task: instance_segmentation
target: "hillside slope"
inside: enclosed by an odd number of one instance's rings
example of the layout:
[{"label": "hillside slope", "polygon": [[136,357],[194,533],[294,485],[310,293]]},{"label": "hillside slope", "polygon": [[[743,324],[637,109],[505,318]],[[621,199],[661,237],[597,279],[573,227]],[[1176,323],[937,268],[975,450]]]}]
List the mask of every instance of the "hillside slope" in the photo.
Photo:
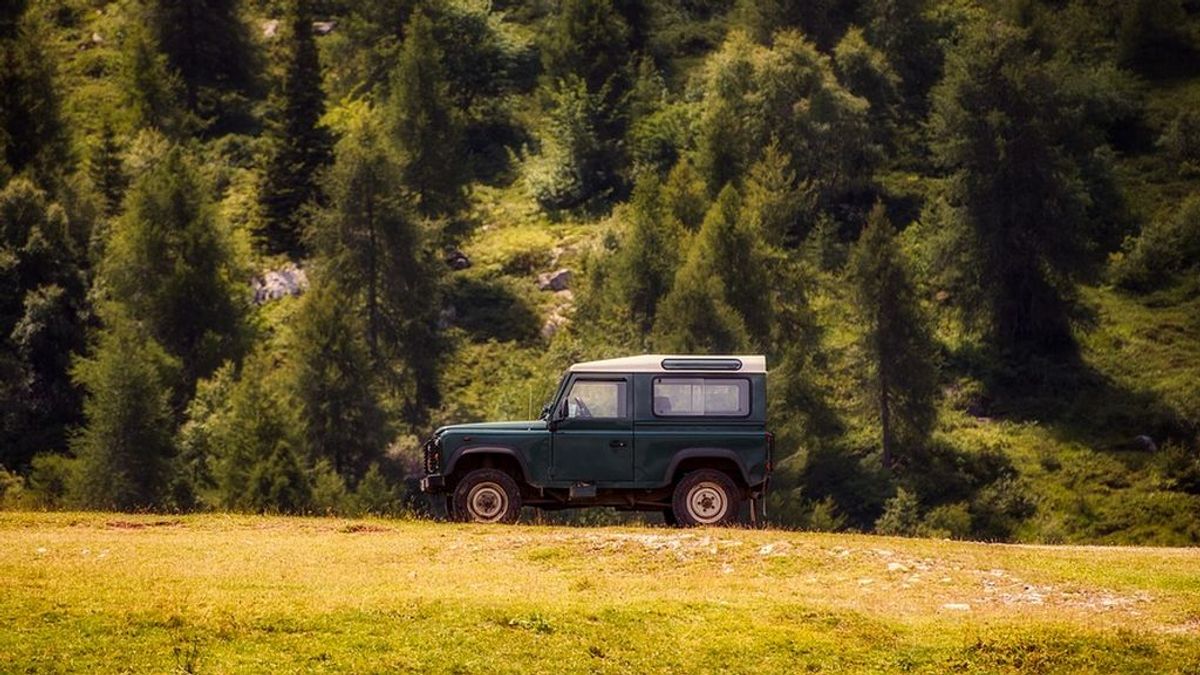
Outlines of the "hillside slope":
[{"label": "hillside slope", "polygon": [[209,515],[174,518],[95,514],[26,514],[0,513],[0,671],[115,670],[152,671],[390,671],[619,672],[863,670],[870,671],[1193,672],[1200,663],[1200,551],[1188,549],[1007,546],[772,531],[635,528],[475,527],[416,521],[306,519]]}]

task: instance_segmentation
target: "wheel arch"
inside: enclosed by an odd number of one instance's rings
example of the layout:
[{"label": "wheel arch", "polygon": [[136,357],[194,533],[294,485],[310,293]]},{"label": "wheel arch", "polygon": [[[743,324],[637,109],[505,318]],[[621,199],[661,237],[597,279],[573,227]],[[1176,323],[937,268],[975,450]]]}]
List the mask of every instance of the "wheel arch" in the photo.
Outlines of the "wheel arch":
[{"label": "wheel arch", "polygon": [[683,450],[675,454],[668,466],[665,477],[667,484],[674,484],[686,473],[697,469],[706,468],[719,470],[728,474],[740,488],[747,489],[750,485],[749,475],[744,463],[738,454],[726,448],[698,447]]},{"label": "wheel arch", "polygon": [[448,485],[454,485],[467,473],[478,468],[496,468],[506,471],[520,484],[529,482],[527,466],[523,457],[512,448],[505,446],[488,445],[462,448],[454,452],[447,464],[446,471]]}]

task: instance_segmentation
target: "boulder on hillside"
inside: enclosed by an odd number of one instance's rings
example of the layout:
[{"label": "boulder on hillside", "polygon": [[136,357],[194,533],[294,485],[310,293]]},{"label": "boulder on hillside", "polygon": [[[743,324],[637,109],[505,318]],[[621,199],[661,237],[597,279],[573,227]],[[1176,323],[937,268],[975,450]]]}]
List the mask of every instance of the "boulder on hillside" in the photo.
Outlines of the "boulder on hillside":
[{"label": "boulder on hillside", "polygon": [[539,289],[545,291],[560,291],[568,289],[570,285],[572,277],[572,270],[565,268],[550,272],[539,274],[537,278],[537,284]]},{"label": "boulder on hillside", "polygon": [[472,262],[468,256],[462,251],[456,248],[452,248],[446,251],[444,259],[445,263],[452,269],[456,271],[466,269],[472,266]]},{"label": "boulder on hillside", "polygon": [[251,284],[254,304],[259,305],[288,296],[301,296],[308,286],[307,274],[303,268],[293,263],[289,263],[279,269],[269,270],[259,277],[252,280]]}]

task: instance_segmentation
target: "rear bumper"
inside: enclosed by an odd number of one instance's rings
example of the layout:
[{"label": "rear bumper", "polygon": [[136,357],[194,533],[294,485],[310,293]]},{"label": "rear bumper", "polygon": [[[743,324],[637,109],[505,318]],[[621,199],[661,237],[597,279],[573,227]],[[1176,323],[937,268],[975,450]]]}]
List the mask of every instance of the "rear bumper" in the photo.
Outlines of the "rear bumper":
[{"label": "rear bumper", "polygon": [[435,493],[442,492],[445,487],[445,476],[438,474],[430,474],[420,479],[420,490],[425,493]]}]

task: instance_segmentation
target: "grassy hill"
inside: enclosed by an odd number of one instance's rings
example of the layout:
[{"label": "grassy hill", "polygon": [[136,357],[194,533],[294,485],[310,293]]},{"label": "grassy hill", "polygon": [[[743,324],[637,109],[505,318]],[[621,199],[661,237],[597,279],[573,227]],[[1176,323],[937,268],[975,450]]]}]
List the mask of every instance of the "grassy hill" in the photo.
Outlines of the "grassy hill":
[{"label": "grassy hill", "polygon": [[479,527],[415,521],[311,519],[214,515],[174,517],[97,514],[0,513],[0,671],[240,671],[603,672],[755,671],[1078,672],[1194,672],[1200,664],[1200,553],[1193,549],[994,545],[862,536],[743,530],[679,531],[659,528]]}]

